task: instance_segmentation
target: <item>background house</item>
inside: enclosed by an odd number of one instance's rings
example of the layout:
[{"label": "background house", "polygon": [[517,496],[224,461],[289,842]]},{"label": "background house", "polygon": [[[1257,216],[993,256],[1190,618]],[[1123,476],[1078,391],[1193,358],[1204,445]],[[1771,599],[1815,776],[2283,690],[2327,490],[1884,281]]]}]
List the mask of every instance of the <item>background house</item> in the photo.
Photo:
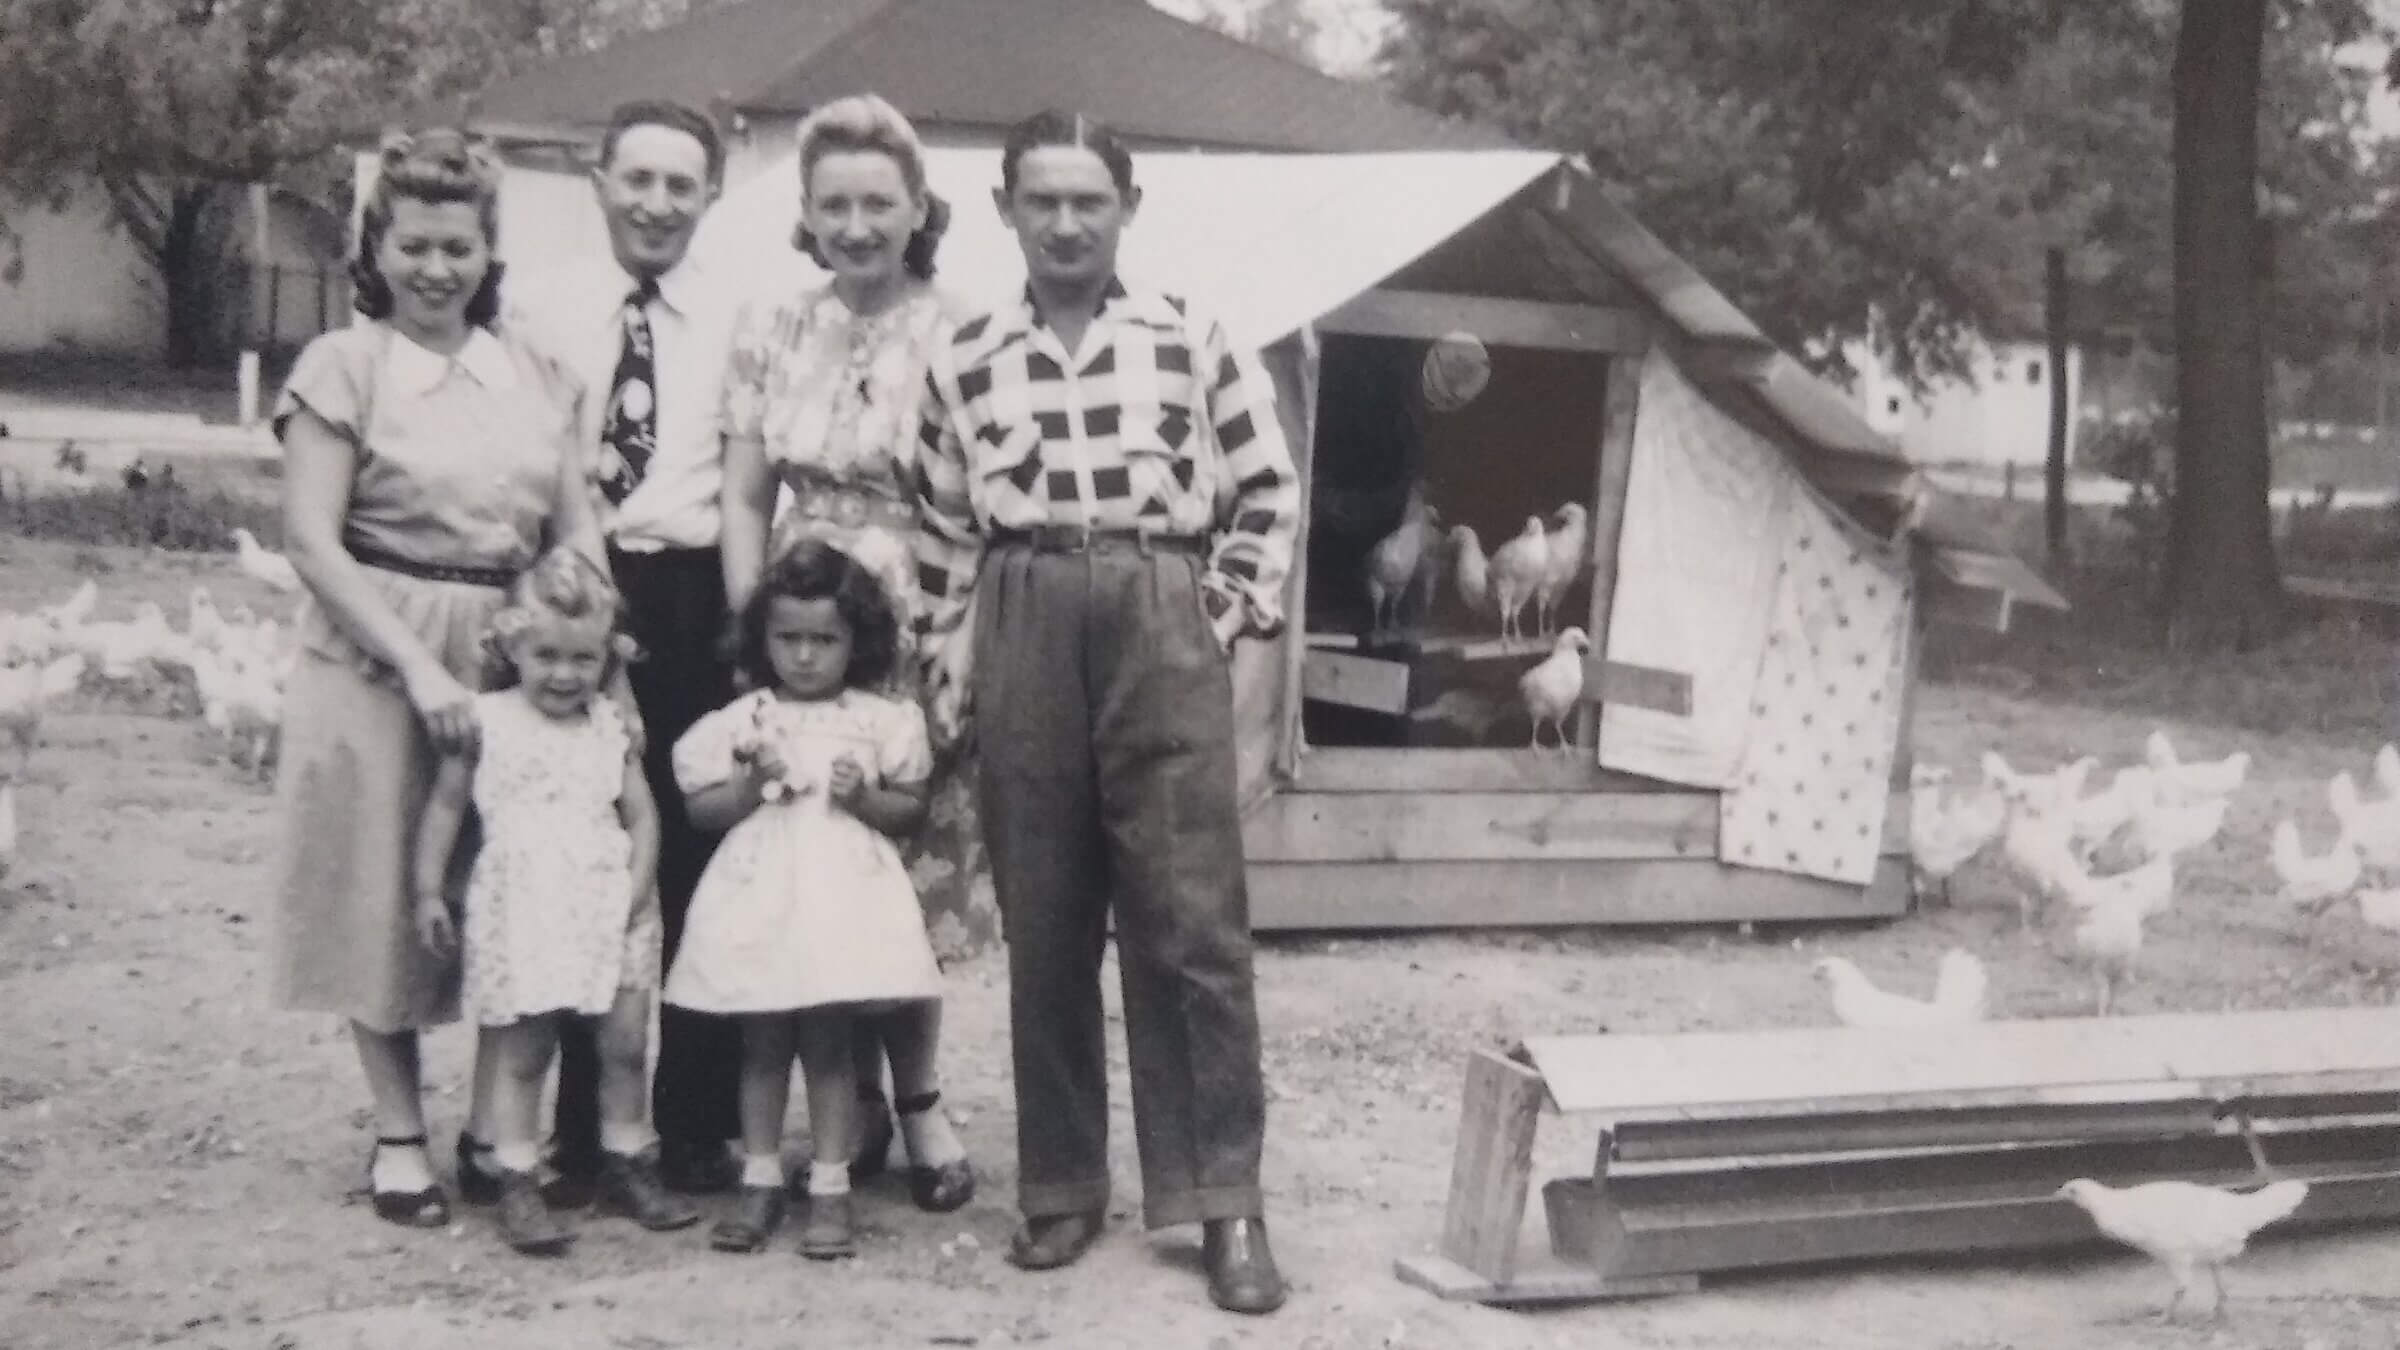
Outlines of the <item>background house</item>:
[{"label": "background house", "polygon": [[[0,239],[0,264],[14,255],[16,265],[0,273],[0,355],[102,357],[141,362],[159,359],[166,344],[165,287],[151,259],[117,222],[106,194],[95,180],[67,184],[53,200],[0,199],[0,213],[14,239]],[[219,240],[214,321],[205,357],[226,361],[245,346],[285,352],[344,320],[350,306],[345,267],[347,232],[343,219],[298,195],[280,192],[270,195],[267,253],[260,267],[248,193],[235,188],[226,194],[228,207],[213,233]]]},{"label": "background house", "polygon": [[[2052,373],[2048,344],[2037,339],[1995,338],[1970,340],[1962,351],[1966,375],[1934,377],[1923,389],[1912,390],[1881,357],[1862,345],[1852,350],[1859,412],[1879,431],[1906,444],[1920,460],[1947,465],[2040,467],[2047,459]],[[2073,462],[2077,437],[2084,362],[2081,348],[2069,346],[2064,371],[2068,396],[2068,458]]]}]

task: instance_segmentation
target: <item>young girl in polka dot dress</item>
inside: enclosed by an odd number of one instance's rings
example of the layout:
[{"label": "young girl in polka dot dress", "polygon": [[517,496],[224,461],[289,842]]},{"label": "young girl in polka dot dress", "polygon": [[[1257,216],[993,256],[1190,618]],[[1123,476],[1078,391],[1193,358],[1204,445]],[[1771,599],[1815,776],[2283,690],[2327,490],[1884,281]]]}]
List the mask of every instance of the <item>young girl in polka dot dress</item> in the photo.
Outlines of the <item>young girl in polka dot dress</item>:
[{"label": "young girl in polka dot dress", "polygon": [[[498,1071],[493,1090],[493,1156],[501,1170],[499,1223],[504,1240],[523,1253],[552,1255],[573,1237],[544,1204],[537,1178],[539,1101],[562,1017],[600,1018],[602,1142],[600,1205],[655,1231],[694,1223],[697,1212],[662,1189],[652,1163],[645,1072],[651,1001],[659,980],[660,933],[654,873],[658,844],[657,812],[643,776],[636,732],[614,699],[598,696],[623,656],[615,627],[620,598],[599,567],[571,549],[553,548],[520,577],[487,635],[497,677],[474,704],[479,735],[469,747],[442,759],[420,829],[414,871],[418,932],[438,952],[463,943],[465,997]],[[460,919],[448,910],[443,887],[470,803],[482,828]]]}]

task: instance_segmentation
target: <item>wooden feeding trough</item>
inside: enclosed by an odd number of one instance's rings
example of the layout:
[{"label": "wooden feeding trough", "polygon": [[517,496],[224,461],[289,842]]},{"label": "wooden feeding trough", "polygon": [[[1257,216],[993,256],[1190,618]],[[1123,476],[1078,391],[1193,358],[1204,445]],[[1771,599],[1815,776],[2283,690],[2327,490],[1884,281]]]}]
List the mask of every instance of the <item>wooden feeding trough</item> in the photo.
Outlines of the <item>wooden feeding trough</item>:
[{"label": "wooden feeding trough", "polygon": [[[2346,1009],[1999,1022],[1916,1031],[1812,1029],[1746,1034],[1563,1037],[1529,1040],[1512,1059],[1479,1051],[1471,1060],[1439,1250],[1398,1261],[1400,1278],[1447,1298],[1507,1305],[1688,1291],[1706,1274],[1907,1254],[1993,1252],[2083,1244],[2096,1237],[2087,1216],[2054,1194],[2065,1180],[2089,1176],[2115,1186],[2170,1178],[2240,1188],[2287,1177],[2311,1183],[2302,1209],[2270,1231],[2390,1220],[2400,1214],[2400,1009]],[[1550,1252],[1521,1251],[1535,1123],[1544,1109],[1602,1122],[1593,1175],[1553,1179],[1542,1187]]]}]

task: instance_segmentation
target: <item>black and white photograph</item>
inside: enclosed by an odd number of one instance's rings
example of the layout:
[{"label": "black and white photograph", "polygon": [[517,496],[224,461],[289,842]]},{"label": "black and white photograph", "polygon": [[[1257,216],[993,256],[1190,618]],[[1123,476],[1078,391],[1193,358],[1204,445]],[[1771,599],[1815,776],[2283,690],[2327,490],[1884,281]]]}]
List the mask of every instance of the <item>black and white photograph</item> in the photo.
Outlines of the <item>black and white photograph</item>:
[{"label": "black and white photograph", "polygon": [[1548,1350],[2394,1350],[2400,1324],[2400,0],[0,0],[0,1346],[10,1350],[908,1350]]}]

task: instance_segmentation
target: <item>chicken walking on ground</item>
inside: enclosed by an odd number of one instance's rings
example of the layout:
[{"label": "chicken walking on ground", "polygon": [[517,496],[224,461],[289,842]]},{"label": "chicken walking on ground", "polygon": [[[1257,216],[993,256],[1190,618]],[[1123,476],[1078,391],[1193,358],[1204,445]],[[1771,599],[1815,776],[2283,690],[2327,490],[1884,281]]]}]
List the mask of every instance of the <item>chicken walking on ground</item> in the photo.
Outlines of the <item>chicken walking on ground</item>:
[{"label": "chicken walking on ground", "polygon": [[2096,983],[2095,1016],[2109,1016],[2116,1006],[2119,988],[2133,976],[2144,938],[2143,921],[2152,910],[2143,897],[2127,897],[2089,909],[2072,934],[2076,956],[2094,971]]},{"label": "chicken walking on ground", "polygon": [[2152,771],[2153,797],[2164,805],[2188,805],[2230,796],[2242,786],[2253,758],[2248,751],[2238,751],[2214,761],[2184,762],[2162,730],[2152,730],[2144,745],[2145,765]]},{"label": "chicken walking on ground", "polygon": [[2372,799],[2364,798],[2354,777],[2347,770],[2335,774],[2328,784],[2328,804],[2337,821],[2358,850],[2363,865],[2383,870],[2400,870],[2400,794],[2380,788],[2382,751],[2378,754],[2377,778],[2381,795]]},{"label": "chicken walking on ground", "polygon": [[1541,733],[1545,725],[1555,729],[1558,735],[1557,749],[1563,752],[1571,748],[1570,728],[1581,699],[1584,686],[1584,658],[1591,648],[1588,638],[1581,628],[1571,627],[1558,635],[1551,655],[1524,673],[1519,682],[1520,694],[1531,723],[1529,745],[1536,749],[1544,748]]},{"label": "chicken walking on ground", "polygon": [[1962,1025],[1985,1018],[1989,978],[1980,960],[1963,949],[1951,948],[1941,959],[1931,999],[1919,999],[1878,989],[1851,961],[1834,955],[1817,960],[1814,971],[1830,990],[1833,1010],[1840,1023],[1853,1028],[1898,1029]]},{"label": "chicken walking on ground", "polygon": [[30,774],[32,754],[39,740],[41,726],[49,703],[76,690],[88,663],[80,653],[66,653],[43,665],[25,665],[0,668],[0,732],[13,742],[18,754],[18,777]]},{"label": "chicken walking on ground", "polygon": [[2007,822],[2007,802],[1996,790],[1986,787],[1949,791],[1947,771],[1919,765],[1911,774],[1909,832],[1912,896],[1923,904],[1931,893],[1938,893],[1946,905],[1950,899],[1950,880],[1958,870],[1998,839]]},{"label": "chicken walking on ground", "polygon": [[2062,1185],[2057,1193],[2084,1211],[2103,1235],[2137,1250],[2164,1266],[2175,1282],[2175,1291],[2158,1316],[2170,1320],[2188,1295],[2198,1295],[2198,1273],[2206,1271],[2213,1295],[2205,1310],[2210,1316],[2222,1316],[2225,1296],[2220,1267],[2240,1255],[2255,1232],[2294,1213],[2307,1198],[2308,1184],[2297,1180],[2276,1181],[2252,1192],[2236,1192],[2183,1181],[2155,1181],[2117,1190],[2090,1178],[2077,1178]]},{"label": "chicken walking on ground", "polygon": [[2359,887],[2363,873],[2362,859],[2346,821],[2327,851],[2312,856],[2303,852],[2297,822],[2287,817],[2278,823],[2271,839],[2270,860],[2279,881],[2278,900],[2320,914]]},{"label": "chicken walking on ground", "polygon": [[237,549],[237,562],[244,573],[282,593],[295,594],[301,590],[301,581],[291,562],[282,554],[264,548],[247,528],[237,527],[230,532]]}]

